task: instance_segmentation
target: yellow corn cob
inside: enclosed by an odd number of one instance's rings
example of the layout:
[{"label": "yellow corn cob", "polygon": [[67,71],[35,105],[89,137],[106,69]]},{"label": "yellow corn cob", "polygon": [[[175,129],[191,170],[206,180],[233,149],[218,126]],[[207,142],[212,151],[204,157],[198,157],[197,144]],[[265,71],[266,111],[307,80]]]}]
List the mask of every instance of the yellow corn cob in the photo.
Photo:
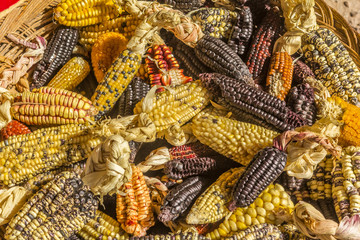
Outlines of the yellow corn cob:
[{"label": "yellow corn cob", "polygon": [[128,239],[128,235],[120,228],[120,224],[115,220],[106,214],[100,211],[100,210],[96,210],[96,215],[94,219],[90,219],[89,221],[81,230],[77,235],[78,235],[84,239],[88,240],[105,239],[112,239],[123,240]]},{"label": "yellow corn cob", "polygon": [[142,20],[132,15],[123,15],[113,19],[105,21],[100,24],[85,27],[80,30],[80,36],[79,43],[84,46],[88,50],[90,50],[97,40],[99,36],[108,32],[117,32],[122,34],[129,40],[133,35],[136,28]]},{"label": "yellow corn cob", "polygon": [[197,199],[186,218],[186,222],[189,224],[202,224],[213,223],[221,219],[230,213],[226,205],[231,199],[231,193],[236,182],[245,169],[246,168],[234,168],[224,173]]},{"label": "yellow corn cob", "polygon": [[258,224],[268,223],[277,225],[283,221],[276,217],[276,213],[281,212],[290,215],[294,209],[294,205],[289,196],[281,185],[277,184],[270,184],[268,188],[263,191],[255,201],[255,202],[248,207],[244,208],[237,208],[228,219],[226,219],[220,224],[218,228],[211,232],[205,235],[209,238],[213,240],[218,239],[223,239],[232,235],[239,231],[244,230],[249,227]]},{"label": "yellow corn cob", "polygon": [[110,111],[114,106],[117,101],[137,72],[140,66],[142,57],[137,53],[131,51],[126,48],[115,60],[107,72],[103,80],[99,84],[94,93],[91,99],[94,106],[99,110],[99,114],[96,116],[96,120]]},{"label": "yellow corn cob", "polygon": [[62,0],[57,6],[54,11],[54,17],[60,24],[72,27],[82,27],[96,24],[112,19],[116,17],[124,11],[124,10],[116,8],[114,4],[110,4],[110,2],[105,0],[78,0],[74,1]]},{"label": "yellow corn cob", "polygon": [[[210,101],[210,95],[206,89],[202,85],[200,81],[196,81],[185,84],[167,88],[169,90],[157,93],[153,96],[147,96],[145,97],[153,99],[152,105],[152,109],[144,111],[149,114],[149,118],[154,122],[157,132],[159,132],[177,124],[181,126],[192,118],[204,108]],[[134,109],[134,114],[139,114],[143,112],[143,105],[144,99],[136,105]]]},{"label": "yellow corn cob", "polygon": [[282,234],[278,228],[274,225],[265,223],[261,224],[254,225],[242,231],[236,233],[229,237],[225,238],[225,240],[254,240],[252,239],[260,240],[258,239],[265,240],[278,239],[282,239]]},{"label": "yellow corn cob", "polygon": [[149,76],[146,65],[144,62],[142,65],[141,63],[141,65],[138,72],[137,72],[136,76],[141,78],[142,79],[143,79],[148,82],[149,80]]},{"label": "yellow corn cob", "polygon": [[122,51],[126,49],[127,42],[128,42],[126,38],[122,34],[114,32],[110,32],[104,34],[99,37],[97,41],[94,45],[91,52],[91,56],[92,64],[94,72],[96,78],[99,83],[103,80],[105,74],[110,67],[114,60],[119,56]]},{"label": "yellow corn cob", "polygon": [[90,127],[72,124],[70,125],[63,125],[55,127],[39,129],[29,134],[24,135],[12,136],[5,141],[0,142],[0,185],[5,185],[12,186],[24,182],[38,174],[85,159],[86,159],[93,149],[100,143],[100,139],[96,137],[92,137],[89,133]]},{"label": "yellow corn cob", "polygon": [[57,88],[43,87],[38,89],[34,89],[33,92],[26,91],[16,98],[14,103],[11,108],[12,116],[17,120],[29,125],[40,125],[61,124],[80,123],[84,123],[98,112],[96,110],[92,105],[90,101],[85,97],[77,93]]},{"label": "yellow corn cob", "polygon": [[213,115],[209,113],[202,112],[193,118],[191,128],[192,126],[193,133],[200,142],[210,147],[217,152],[246,166],[258,151],[264,148],[272,145],[273,139],[279,134],[276,132],[259,126],[230,119],[225,117]]},{"label": "yellow corn cob", "polygon": [[74,57],[67,62],[47,85],[49,87],[57,88],[61,89],[70,90],[70,91],[74,90],[76,86],[80,84],[86,77],[89,74],[90,70],[90,66],[87,60],[86,60],[82,57],[78,56],[80,57]]},{"label": "yellow corn cob", "polygon": [[117,205],[116,209],[117,215],[117,219],[121,226],[126,232],[131,234],[135,236],[142,236],[146,234],[146,230],[155,224],[154,218],[151,206],[151,201],[149,192],[143,175],[139,168],[133,165],[132,168],[133,173],[131,181],[123,185],[120,190],[125,193],[125,197],[119,194],[117,196]]}]

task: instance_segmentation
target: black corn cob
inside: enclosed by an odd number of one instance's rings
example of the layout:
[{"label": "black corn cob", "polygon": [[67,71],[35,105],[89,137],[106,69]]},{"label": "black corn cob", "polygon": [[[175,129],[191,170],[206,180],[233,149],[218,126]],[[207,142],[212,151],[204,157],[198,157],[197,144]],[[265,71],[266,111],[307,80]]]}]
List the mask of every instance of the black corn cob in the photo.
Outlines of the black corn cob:
[{"label": "black corn cob", "polygon": [[215,168],[216,164],[216,162],[214,159],[206,157],[199,158],[195,157],[197,158],[186,159],[186,158],[177,159],[169,161],[165,164],[164,171],[166,175],[170,178],[175,179],[182,179],[190,176],[199,175],[207,172]]},{"label": "black corn cob", "polygon": [[179,233],[160,234],[154,235],[150,235],[139,237],[137,237],[133,236],[128,239],[130,240],[207,240],[209,239],[201,235],[196,234],[192,232],[181,232]]},{"label": "black corn cob", "polygon": [[245,112],[252,117],[260,120],[255,124],[261,124],[262,120],[268,124],[260,126],[269,127],[269,125],[281,132],[305,125],[306,123],[302,118],[287,107],[285,102],[269,94],[249,85],[232,78],[216,73],[208,73],[200,75],[200,78],[204,85],[213,95],[223,99],[231,108],[231,111],[235,110]]},{"label": "black corn cob", "polygon": [[244,54],[246,49],[248,46],[253,30],[253,20],[251,12],[249,7],[244,6],[236,11],[238,12],[236,20],[231,30],[229,38],[227,44],[240,56]]},{"label": "black corn cob", "polygon": [[240,231],[236,233],[229,237],[226,237],[225,240],[274,240],[278,240],[283,239],[283,237],[281,231],[274,225],[266,223],[262,223],[264,224],[260,224],[254,225],[242,231]]},{"label": "black corn cob", "polygon": [[129,162],[130,160],[130,162],[134,162],[137,154],[139,150],[140,149],[142,144],[141,142],[129,141],[129,146],[131,151],[130,156]]},{"label": "black corn cob", "polygon": [[205,179],[199,177],[200,176],[190,177],[185,180],[180,184],[172,188],[169,193],[165,196],[164,202],[161,208],[161,212],[158,216],[159,220],[164,223],[175,220],[189,208],[195,200],[201,193],[201,189],[202,191],[206,184],[207,186]]},{"label": "black corn cob", "polygon": [[251,84],[253,83],[252,76],[249,71],[247,67],[240,57],[236,53],[233,49],[232,49],[225,43],[219,39],[206,35],[198,41],[194,51],[196,55],[201,61],[215,72],[223,74],[227,76],[235,78],[236,80]]},{"label": "black corn cob", "polygon": [[180,10],[185,13],[195,10],[199,8],[203,5],[205,1],[201,0],[160,0],[159,3],[173,6],[174,9]]},{"label": "black corn cob", "polygon": [[308,83],[303,83],[292,88],[287,96],[287,100],[286,101],[288,106],[303,119],[307,122],[305,123],[310,126],[314,124],[316,120],[317,111],[315,101],[314,91]]},{"label": "black corn cob", "polygon": [[63,26],[61,26],[56,29],[54,34],[46,48],[43,57],[36,66],[33,75],[33,81],[30,87],[31,90],[35,88],[40,88],[53,78],[58,71],[70,58],[72,52],[78,40],[79,36],[79,32],[77,29]]},{"label": "black corn cob", "polygon": [[[254,20],[254,24],[257,25],[261,22],[264,17],[269,10],[270,8],[270,0],[248,0],[245,2],[245,6],[248,6],[250,9]],[[240,0],[236,0],[238,1]]]},{"label": "black corn cob", "polygon": [[304,80],[308,77],[316,78],[310,67],[306,65],[303,61],[299,60],[298,60],[294,63],[293,74],[293,80],[292,85],[294,86],[304,83]]},{"label": "black corn cob", "polygon": [[296,191],[300,191],[301,189],[306,183],[305,179],[299,179],[295,177],[291,176],[290,176],[285,172],[283,172],[277,180],[286,190],[292,192]]},{"label": "black corn cob", "polygon": [[232,212],[236,207],[246,207],[253,203],[263,190],[280,175],[285,167],[287,158],[287,154],[279,149],[275,147],[266,147],[257,153],[249,164],[246,169],[237,182],[234,187],[233,192],[233,199],[230,203],[229,208]]},{"label": "black corn cob", "polygon": [[98,201],[86,185],[84,185],[81,179],[77,174],[70,172],[63,172],[57,176],[38,191],[36,194],[32,196],[10,222],[6,230],[5,239],[53,239],[55,235],[59,239],[66,239],[76,233],[91,219],[95,217],[95,213],[98,206]]},{"label": "black corn cob", "polygon": [[267,12],[259,27],[254,31],[247,56],[245,62],[249,69],[250,73],[252,73],[255,80],[259,77],[266,75],[271,56],[272,50],[276,40],[279,38],[283,30],[283,24],[278,8],[274,8]]}]

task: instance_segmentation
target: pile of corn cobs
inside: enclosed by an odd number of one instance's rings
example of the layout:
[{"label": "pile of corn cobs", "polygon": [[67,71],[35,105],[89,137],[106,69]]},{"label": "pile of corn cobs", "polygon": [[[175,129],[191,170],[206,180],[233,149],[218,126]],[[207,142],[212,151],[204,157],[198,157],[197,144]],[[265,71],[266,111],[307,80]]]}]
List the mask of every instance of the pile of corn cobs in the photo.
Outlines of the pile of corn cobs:
[{"label": "pile of corn cobs", "polygon": [[[293,54],[275,49],[275,42],[287,31],[282,7],[284,1],[227,0],[182,0],[160,1],[161,5],[180,11],[173,11],[199,28],[196,43],[191,44],[169,31],[159,28],[143,50],[132,44],[146,21],[145,10],[137,15],[125,11],[125,3],[134,5],[134,1],[81,0],[68,1],[62,0],[54,10],[54,18],[60,25],[53,34],[31,77],[30,90],[13,95],[10,110],[12,120],[1,130],[0,155],[0,204],[3,239],[277,239],[360,239],[360,98],[360,72],[347,50],[331,30],[318,27],[311,31],[302,33],[300,48]],[[110,117],[119,120],[130,115],[131,123],[110,133],[124,138],[126,162],[120,175],[125,182],[109,195],[101,196],[85,183],[87,171],[95,169],[90,160],[105,148],[104,142],[109,136],[102,127],[107,126]],[[21,193],[21,200],[5,202]],[[153,6],[151,2],[138,2],[139,6]],[[141,131],[131,131],[141,123]],[[110,168],[107,164],[101,171],[106,172]],[[300,6],[307,1],[296,0]]]}]

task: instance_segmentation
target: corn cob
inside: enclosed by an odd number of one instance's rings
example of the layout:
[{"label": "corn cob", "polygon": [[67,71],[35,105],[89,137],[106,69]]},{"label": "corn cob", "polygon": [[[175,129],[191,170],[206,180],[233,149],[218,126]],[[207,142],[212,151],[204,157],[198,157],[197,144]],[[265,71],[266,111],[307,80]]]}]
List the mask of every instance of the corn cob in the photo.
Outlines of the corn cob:
[{"label": "corn cob", "polygon": [[89,119],[96,114],[96,110],[88,99],[77,93],[57,88],[43,87],[38,89],[34,89],[33,92],[23,92],[19,97],[15,98],[14,103],[10,109],[13,117],[18,120],[29,125],[43,125],[60,124],[85,123]]},{"label": "corn cob", "polygon": [[90,66],[87,60],[80,56],[76,56],[69,60],[60,70],[55,76],[47,85],[49,87],[58,88],[73,91],[75,88],[77,86],[84,80],[89,73],[90,71]]},{"label": "corn cob", "polygon": [[209,74],[202,74],[200,78],[206,88],[215,96],[221,96],[228,105],[226,107],[235,114],[239,112],[244,112],[248,115],[252,116],[254,119],[258,119],[257,124],[264,122],[268,123],[263,127],[271,126],[281,132],[305,125],[305,121],[300,116],[293,112],[287,107],[285,102],[262,91],[256,88],[223,75],[215,73],[211,73]]},{"label": "corn cob", "polygon": [[[254,19],[254,25],[259,25],[262,21],[266,15],[266,14],[269,10],[271,5],[270,0],[246,0],[245,3],[245,5],[249,7],[251,11],[252,15]],[[236,0],[238,1],[240,0]]]},{"label": "corn cob", "polygon": [[223,39],[228,39],[233,25],[238,17],[239,13],[234,11],[228,10],[224,8],[211,8],[205,7],[207,8],[202,8],[195,11],[191,12],[191,17],[194,23],[196,23],[200,26],[203,33],[211,36],[212,37]]},{"label": "corn cob", "polygon": [[96,42],[92,48],[91,55],[92,64],[94,72],[96,78],[99,83],[103,80],[105,74],[110,67],[114,60],[120,55],[122,51],[126,49],[127,42],[128,42],[124,35],[119,33],[113,32],[109,32],[103,34],[99,36]]},{"label": "corn cob", "polygon": [[[148,110],[149,117],[154,123],[156,127],[156,131],[159,132],[167,129],[171,126],[176,124],[183,125],[192,118],[204,108],[209,102],[211,97],[206,89],[202,85],[199,80],[185,84],[173,87],[171,91],[166,91],[158,93],[155,95],[151,110]],[[139,114],[143,111],[142,106],[144,100],[140,101],[134,109],[134,114]]]},{"label": "corn cob", "polygon": [[126,48],[117,58],[112,64],[106,73],[104,79],[100,82],[93,95],[91,99],[94,105],[99,111],[98,115],[94,118],[97,120],[102,116],[106,114],[112,109],[119,98],[135,75],[141,63],[141,58],[140,54],[131,51]]},{"label": "corn cob", "polygon": [[108,1],[102,0],[97,0],[75,1],[71,2],[66,0],[62,0],[57,6],[54,10],[54,16],[56,21],[63,25],[74,27],[82,27],[96,24],[101,23],[107,20],[113,19],[124,11],[121,9],[117,9],[114,5],[110,5]]},{"label": "corn cob", "polygon": [[266,75],[273,47],[277,38],[279,37],[283,29],[282,19],[280,18],[279,9],[274,8],[267,12],[265,16],[262,20],[260,25],[254,32],[250,45],[250,49],[247,55],[245,62],[248,67],[251,74],[253,74],[253,78],[255,79],[262,75]]},{"label": "corn cob", "polygon": [[145,80],[145,81],[149,81],[149,73],[148,75],[146,64],[143,62],[140,66],[140,67],[136,75],[136,77],[138,77]]},{"label": "corn cob", "polygon": [[173,6],[173,8],[181,11],[185,13],[195,10],[199,8],[204,5],[205,1],[203,0],[160,0],[159,3]]},{"label": "corn cob", "polygon": [[286,190],[291,192],[298,191],[303,187],[303,185],[307,183],[306,179],[301,179],[291,176],[290,176],[284,171],[277,180]]},{"label": "corn cob", "polygon": [[148,188],[147,188],[144,177],[141,171],[136,167],[132,166],[133,175],[131,181],[123,185],[120,190],[125,193],[125,197],[119,194],[118,193],[116,201],[117,201],[116,206],[117,219],[121,226],[126,232],[131,234],[135,236],[144,236],[147,229],[154,225],[154,220],[153,213],[151,209],[151,201]]},{"label": "corn cob", "polygon": [[303,35],[302,40],[302,50],[304,54],[306,64],[308,64],[313,71],[317,79],[320,80],[329,91],[331,95],[340,97],[346,101],[358,106],[360,106],[360,71],[339,39],[332,31],[324,28],[320,28],[309,33]]},{"label": "corn cob", "polygon": [[[148,72],[151,86],[158,85],[166,86],[173,85],[180,85],[192,81],[191,77],[184,76],[182,69],[179,69],[179,64],[172,53],[168,46],[162,44],[160,45],[155,45],[149,48],[146,53],[145,64],[146,62],[147,72]],[[164,90],[160,88],[159,90]]]},{"label": "corn cob", "polygon": [[163,175],[161,178],[161,182],[169,189],[183,182],[183,180],[178,180],[170,179],[167,175]]},{"label": "corn cob", "polygon": [[63,172],[57,176],[33,196],[28,201],[10,222],[6,230],[5,239],[66,239],[81,229],[90,219],[95,217],[95,212],[98,206],[98,201],[88,187],[84,185],[81,179],[75,173],[67,172]]},{"label": "corn cob", "polygon": [[267,240],[276,239],[278,240],[283,239],[282,233],[280,231],[277,227],[271,224],[264,223],[262,224],[254,225],[242,231],[236,233],[229,237],[226,237],[225,240]]},{"label": "corn cob", "polygon": [[182,232],[178,233],[161,234],[153,235],[149,235],[141,237],[137,237],[133,236],[128,239],[131,240],[174,240],[207,240],[209,239],[205,237],[192,232]]},{"label": "corn cob", "polygon": [[253,24],[253,17],[252,15],[249,7],[244,6],[240,8],[239,7],[237,17],[235,22],[231,29],[230,36],[229,36],[227,44],[240,56],[244,54],[247,47],[248,47],[249,43],[253,30],[254,25]]},{"label": "corn cob", "polygon": [[285,167],[287,158],[287,154],[279,148],[275,147],[266,147],[258,152],[254,157],[247,167],[244,173],[240,177],[234,187],[232,195],[233,199],[230,203],[229,210],[233,211],[237,207],[246,207],[255,201],[255,200],[267,186],[279,176]]},{"label": "corn cob", "polygon": [[199,197],[191,208],[186,218],[186,222],[189,224],[201,224],[214,223],[218,221],[230,213],[226,205],[231,199],[231,192],[236,182],[245,169],[243,168],[234,168],[229,170],[224,173],[203,193]]},{"label": "corn cob", "polygon": [[130,15],[123,15],[113,19],[105,21],[100,24],[88,26],[80,29],[80,36],[79,43],[85,47],[89,52],[92,47],[100,36],[108,32],[118,32],[124,35],[129,40],[133,35],[136,28],[142,20],[136,16]]},{"label": "corn cob", "polygon": [[190,76],[194,78],[198,78],[201,73],[209,72],[211,70],[206,66],[197,58],[195,54],[194,49],[188,46],[182,42],[177,40],[177,44],[174,48],[174,54],[176,58],[179,62],[181,67],[184,69],[184,73],[188,76]]},{"label": "corn cob", "polygon": [[1,135],[1,139],[4,140],[5,140],[12,136],[28,134],[29,133],[31,133],[31,130],[25,125],[15,120],[13,120],[7,124],[4,128],[2,128],[0,133]]},{"label": "corn cob", "polygon": [[158,216],[158,220],[166,224],[170,221],[174,221],[186,211],[192,204],[196,198],[200,195],[201,191],[207,184],[205,179],[199,177],[198,175],[194,177],[190,177],[185,180],[180,184],[171,189],[164,199],[164,202],[160,209],[161,211]]},{"label": "corn cob", "polygon": [[293,64],[291,56],[286,52],[276,52],[271,58],[269,71],[267,77],[266,85],[268,89],[268,91],[271,95],[275,96],[281,100],[285,100],[285,98],[289,91],[291,87],[293,75]]},{"label": "corn cob", "polygon": [[216,164],[216,162],[214,159],[206,157],[200,158],[196,157],[194,158],[189,158],[191,159],[184,158],[173,160],[170,161],[165,164],[164,171],[166,175],[170,178],[175,179],[182,179],[190,176],[199,175],[203,174],[215,168]]},{"label": "corn cob", "polygon": [[196,56],[208,67],[215,72],[223,74],[236,79],[243,82],[251,84],[253,83],[252,76],[249,71],[245,64],[237,54],[225,43],[219,39],[206,35],[197,42],[196,48],[194,48]]},{"label": "corn cob", "polygon": [[284,239],[291,240],[310,240],[310,238],[309,238],[304,235],[298,230],[294,224],[293,224],[287,223],[289,224],[284,224],[278,227],[282,233],[284,237]]},{"label": "corn cob", "polygon": [[219,153],[241,164],[246,166],[260,149],[272,145],[273,138],[279,134],[277,133],[259,126],[230,119],[224,117],[216,116],[201,112],[192,120],[192,127],[193,133],[200,142],[207,145]]},{"label": "corn cob", "polygon": [[293,76],[293,86],[295,86],[304,83],[304,80],[309,77],[315,78],[315,76],[311,69],[310,69],[308,65],[306,65],[303,61],[299,60],[298,60],[294,63]]},{"label": "corn cob", "polygon": [[287,97],[287,106],[288,106],[297,114],[303,119],[306,121],[307,125],[311,126],[315,123],[316,119],[317,111],[315,101],[314,90],[310,86],[308,83],[303,83],[291,88],[291,89]]},{"label": "corn cob", "polygon": [[58,167],[67,165],[87,158],[93,149],[100,143],[100,139],[96,137],[92,137],[89,133],[90,128],[80,125],[63,125],[56,127],[46,128],[40,129],[26,135],[13,136],[4,141],[0,142],[0,159],[3,159],[0,163],[0,185],[12,186],[26,181],[36,175]]},{"label": "corn cob", "polygon": [[36,68],[33,74],[33,81],[30,87],[30,89],[38,88],[46,84],[49,80],[53,78],[60,69],[70,58],[72,52],[78,40],[79,34],[77,29],[61,26],[56,29],[54,34],[46,48],[43,57],[36,66]]},{"label": "corn cob", "polygon": [[275,225],[280,224],[283,220],[276,217],[277,213],[281,212],[286,215],[291,214],[294,208],[294,205],[289,196],[281,185],[277,184],[272,184],[267,187],[255,201],[255,202],[248,207],[244,208],[237,208],[228,219],[226,219],[221,223],[217,229],[205,235],[212,240],[219,239],[224,239],[225,237],[229,237],[236,233],[249,227],[254,225],[266,223]]},{"label": "corn cob", "polygon": [[127,234],[122,230],[119,223],[114,219],[97,209],[96,214],[94,219],[90,219],[89,222],[76,234],[79,236],[83,239],[90,240],[102,239],[125,240],[129,238]]}]

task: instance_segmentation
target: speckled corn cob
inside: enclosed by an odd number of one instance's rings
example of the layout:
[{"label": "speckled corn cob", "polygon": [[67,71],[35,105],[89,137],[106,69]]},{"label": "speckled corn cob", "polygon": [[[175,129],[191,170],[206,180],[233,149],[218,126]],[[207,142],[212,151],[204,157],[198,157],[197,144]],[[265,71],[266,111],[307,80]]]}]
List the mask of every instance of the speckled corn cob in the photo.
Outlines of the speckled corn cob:
[{"label": "speckled corn cob", "polygon": [[125,240],[129,238],[128,234],[124,232],[121,228],[119,223],[114,219],[97,209],[96,214],[94,219],[90,219],[88,223],[76,234],[86,240],[106,239],[119,240]]},{"label": "speckled corn cob", "polygon": [[249,7],[244,6],[237,9],[238,13],[235,21],[234,24],[231,29],[230,36],[229,36],[227,44],[240,56],[244,54],[247,47],[248,47],[249,43],[253,30],[254,27],[253,22],[253,17],[252,15]]},{"label": "speckled corn cob", "polygon": [[60,70],[55,76],[47,85],[48,87],[59,88],[72,91],[77,86],[84,80],[89,73],[90,71],[90,66],[87,60],[80,56],[76,56],[69,60]]},{"label": "speckled corn cob", "polygon": [[65,166],[82,160],[88,157],[92,150],[100,143],[100,139],[96,137],[92,137],[89,133],[90,128],[80,125],[63,125],[55,127],[40,129],[26,135],[13,136],[4,141],[0,142],[0,174],[0,184],[10,186],[22,183],[36,175],[61,166]]},{"label": "speckled corn cob", "polygon": [[84,185],[81,179],[75,173],[67,172],[63,172],[57,176],[34,195],[28,201],[10,222],[6,230],[5,240],[16,239],[20,240],[31,239],[66,239],[81,229],[90,219],[95,217],[95,212],[98,206],[98,201],[88,187]]},{"label": "speckled corn cob", "polygon": [[249,227],[255,225],[265,223],[279,225],[283,220],[276,217],[276,213],[285,211],[287,214],[291,214],[294,208],[294,205],[289,196],[281,185],[277,184],[271,184],[255,201],[255,202],[248,207],[244,208],[237,208],[228,219],[226,219],[221,223],[217,229],[205,235],[212,240],[219,239],[224,239],[225,237],[229,237],[236,233]]},{"label": "speckled corn cob", "polygon": [[5,140],[12,136],[28,134],[29,133],[31,133],[31,130],[25,125],[15,120],[13,120],[7,124],[4,128],[2,128],[0,133],[1,135],[1,139],[4,140]]},{"label": "speckled corn cob", "polygon": [[160,0],[159,3],[165,4],[173,6],[174,9],[180,10],[185,13],[195,10],[199,8],[204,5],[205,0]]},{"label": "speckled corn cob", "polygon": [[141,237],[130,237],[129,240],[165,240],[169,239],[173,240],[207,240],[209,239],[205,237],[192,232],[182,232],[178,233],[161,234],[153,235],[149,235]]},{"label": "speckled corn cob", "polygon": [[224,117],[216,116],[202,112],[192,119],[192,127],[193,133],[200,142],[207,145],[219,153],[241,164],[246,166],[260,149],[272,145],[273,140],[278,134],[278,133],[259,126],[230,119]]},{"label": "speckled corn cob", "polygon": [[253,83],[252,76],[245,64],[242,60],[236,53],[233,49],[232,49],[225,43],[219,39],[206,35],[199,40],[198,41],[196,47],[194,48],[196,56],[206,65],[215,72],[223,74],[236,79],[240,82],[243,82],[251,84]]},{"label": "speckled corn cob", "polygon": [[282,233],[280,231],[276,226],[271,224],[265,223],[261,224],[260,224],[252,226],[242,231],[236,233],[229,237],[224,238],[227,240],[273,240],[271,239],[278,240],[283,239]]},{"label": "speckled corn cob", "polygon": [[123,15],[116,18],[109,20],[105,21],[100,24],[88,26],[80,29],[80,36],[79,43],[85,47],[89,51],[95,43],[100,36],[108,32],[118,32],[124,35],[129,40],[133,34],[136,28],[142,20],[137,17],[132,15]]},{"label": "speckled corn cob", "polygon": [[[259,120],[254,122],[265,127],[271,126],[281,132],[305,125],[305,121],[300,116],[293,112],[287,107],[285,102],[269,94],[249,85],[232,78],[216,73],[209,73],[205,74],[202,74],[200,78],[206,88],[215,96],[220,96],[218,97],[228,104],[226,107],[235,114],[243,112],[255,119]],[[264,122],[268,124],[261,124]],[[240,115],[240,120],[242,120]]]},{"label": "speckled corn cob", "polygon": [[72,52],[77,42],[79,37],[79,33],[77,29],[67,27],[63,26],[59,26],[55,31],[53,36],[48,44],[46,48],[42,59],[37,64],[33,74],[33,81],[30,87],[30,89],[38,88],[46,84],[49,80],[53,78],[60,69],[70,58]]},{"label": "speckled corn cob", "polygon": [[123,196],[117,193],[116,205],[116,209],[117,219],[121,226],[126,232],[135,236],[143,236],[146,234],[146,230],[155,224],[153,213],[151,207],[151,201],[149,192],[143,175],[139,168],[132,166],[133,173],[132,178],[130,182],[124,184],[119,190],[126,194]]},{"label": "speckled corn cob", "polygon": [[[186,84],[173,87],[171,87],[172,91],[166,91],[155,94],[153,103],[153,107],[148,111],[149,117],[154,123],[156,127],[157,132],[168,129],[171,125],[172,126],[176,124],[182,125],[191,119],[204,108],[209,102],[211,97],[206,89],[202,85],[200,81],[194,81]],[[137,104],[134,110],[134,114],[139,114],[143,111],[142,108],[143,100]]]},{"label": "speckled corn cob", "polygon": [[35,89],[31,92],[27,91],[23,92],[20,96],[16,97],[10,110],[13,117],[17,120],[29,125],[42,125],[61,124],[84,123],[96,114],[97,112],[90,101],[80,94],[63,89],[48,87],[44,87],[37,89]]},{"label": "speckled corn cob", "polygon": [[224,8],[202,8],[192,12],[191,15],[192,20],[200,26],[203,33],[211,36],[217,38],[228,39],[233,25],[238,17],[239,13],[234,11],[228,10]]},{"label": "speckled corn cob", "polygon": [[245,169],[243,168],[234,168],[229,170],[224,173],[203,193],[196,200],[186,218],[186,222],[189,224],[201,224],[214,223],[218,221],[230,213],[226,205],[230,201],[231,197],[231,193],[235,184]]},{"label": "speckled corn cob", "polygon": [[332,31],[324,28],[320,28],[309,33],[303,35],[302,40],[302,49],[306,64],[308,64],[315,74],[317,79],[322,82],[329,91],[331,95],[340,97],[346,101],[358,106],[360,106],[360,71],[339,39]]},{"label": "speckled corn cob", "polygon": [[115,6],[104,0],[79,0],[70,2],[66,0],[62,0],[54,10],[54,17],[60,24],[73,27],[80,27],[92,25],[104,22],[105,21],[114,18],[124,11],[115,7]]},{"label": "speckled corn cob", "polygon": [[99,111],[98,115],[94,118],[97,120],[102,116],[106,114],[112,109],[119,98],[135,75],[139,68],[141,63],[141,58],[140,54],[131,51],[126,48],[116,59],[106,73],[104,78],[99,84],[91,98],[93,104]]},{"label": "speckled corn cob", "polygon": [[197,176],[193,177],[189,177],[180,184],[171,189],[164,199],[164,202],[160,209],[161,211],[157,219],[164,223],[168,223],[170,221],[174,221],[189,208],[195,199],[200,195],[201,191],[206,185],[206,180]]},{"label": "speckled corn cob", "polygon": [[284,239],[291,240],[310,240],[310,238],[309,238],[304,235],[298,230],[294,224],[287,223],[289,224],[285,224],[281,225],[278,227],[282,233],[284,237]]}]

